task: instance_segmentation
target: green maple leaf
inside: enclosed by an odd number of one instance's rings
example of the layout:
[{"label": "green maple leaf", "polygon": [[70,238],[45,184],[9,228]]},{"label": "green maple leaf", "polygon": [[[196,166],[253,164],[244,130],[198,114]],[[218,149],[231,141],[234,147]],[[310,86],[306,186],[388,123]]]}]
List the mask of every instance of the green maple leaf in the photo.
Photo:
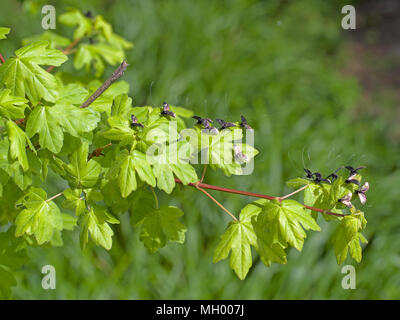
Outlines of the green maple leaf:
[{"label": "green maple leaf", "polygon": [[291,179],[286,182],[287,186],[292,188],[297,189],[305,185],[307,185],[311,183],[313,181],[303,178],[293,178],[295,179]]},{"label": "green maple leaf", "polygon": [[27,105],[28,100],[21,97],[13,96],[10,94],[12,90],[6,89],[0,91],[0,115],[5,118],[10,119],[16,119],[25,118],[24,111]]},{"label": "green maple leaf", "polygon": [[58,98],[57,96],[56,104],[65,105],[73,104],[76,105],[81,105],[86,99],[88,95],[88,90],[76,83],[71,83],[66,85],[60,86],[58,93]]},{"label": "green maple leaf", "polygon": [[79,216],[85,212],[86,208],[85,200],[81,196],[82,190],[80,189],[66,189],[64,192],[65,199],[62,204],[63,207],[68,209],[75,210],[75,216]]},{"label": "green maple leaf", "polygon": [[33,150],[36,154],[36,151],[25,132],[14,123],[14,122],[10,120],[6,122],[7,131],[10,143],[10,148],[9,152],[10,152],[11,159],[18,159],[18,160],[24,171],[26,171],[29,169],[29,165],[27,156],[26,151],[26,144],[28,144],[31,150]]},{"label": "green maple leaf", "polygon": [[76,30],[74,31],[73,38],[76,39],[81,38],[84,36],[88,36],[91,34],[92,30],[92,26],[93,24],[91,19],[82,14],[80,10],[76,9],[69,9],[67,12],[60,15],[58,20],[61,21],[59,22],[68,26],[77,26]]},{"label": "green maple leaf", "polygon": [[78,149],[73,152],[69,158],[70,162],[69,164],[62,164],[66,174],[65,176],[69,183],[72,188],[90,188],[94,186],[97,182],[100,174],[102,170],[101,165],[93,159],[88,160],[88,153],[89,145],[86,143],[82,143]]},{"label": "green maple leaf", "polygon": [[[110,116],[112,106],[115,98],[119,95],[124,94],[128,94],[130,86],[126,81],[120,81],[115,82],[101,95],[90,105],[90,108],[96,111],[101,112],[106,112]],[[102,82],[98,80],[94,80],[89,83],[87,87],[89,91],[88,97],[96,91],[102,84]]]},{"label": "green maple leaf", "polygon": [[111,115],[114,116],[119,116],[123,118],[129,118],[131,114],[132,110],[132,98],[128,97],[127,94],[120,94],[115,97],[111,110]]},{"label": "green maple leaf", "polygon": [[63,143],[63,132],[61,127],[58,123],[58,119],[56,115],[52,110],[52,107],[48,107],[40,105],[37,105],[29,116],[27,122],[26,128],[26,132],[29,137],[33,137],[37,132],[39,135],[39,143],[41,147],[46,148],[51,151],[55,153],[59,153],[62,147]]},{"label": "green maple leaf", "polygon": [[343,217],[332,238],[334,245],[337,262],[339,264],[343,263],[347,256],[350,251],[350,256],[358,262],[360,262],[362,258],[362,250],[360,242],[365,243],[369,242],[365,238],[359,231],[365,227],[366,221],[364,217],[362,212],[357,212],[357,213]]},{"label": "green maple leaf", "polygon": [[257,252],[259,253],[261,261],[268,267],[274,262],[276,263],[285,264],[287,263],[286,252],[284,251],[285,247],[282,243],[274,243],[271,238],[269,234],[265,232],[265,225],[260,221],[256,220],[253,222],[253,226],[257,239]]},{"label": "green maple leaf", "polygon": [[42,147],[47,149],[54,153],[59,153],[63,145],[64,135],[64,131],[74,136],[79,138],[85,133],[89,132],[96,128],[97,124],[100,120],[98,113],[88,108],[83,109],[72,105],[58,104],[52,107],[40,105],[36,106],[28,118],[26,128],[26,132],[30,138],[31,137],[39,133],[39,142]]},{"label": "green maple leaf", "polygon": [[79,138],[85,133],[93,131],[97,126],[97,125],[100,120],[100,115],[96,112],[88,108],[80,108],[72,105],[60,104],[56,104],[52,109],[52,110],[58,118],[58,124],[67,132],[73,136]]},{"label": "green maple leaf", "polygon": [[268,267],[274,262],[283,264],[287,263],[286,254],[284,250],[285,246],[280,243],[274,243],[272,235],[265,226],[266,226],[266,222],[260,214],[265,206],[269,200],[261,199],[247,205],[241,210],[240,217],[240,221],[251,221],[255,234],[257,238],[256,249],[260,256],[260,258],[264,264]]},{"label": "green maple leaf", "polygon": [[111,128],[101,134],[106,138],[113,140],[122,141],[123,144],[127,144],[131,143],[137,133],[131,128],[130,123],[130,117],[132,113],[132,99],[128,97],[125,93],[116,96],[113,102],[111,109],[111,116],[107,120],[109,127]]},{"label": "green maple leaf", "polygon": [[136,133],[130,126],[128,120],[124,119],[119,116],[112,116],[107,119],[108,124],[111,128],[102,133],[103,137],[111,140],[121,141],[122,144],[125,145],[132,143],[135,137]]},{"label": "green maple leaf", "polygon": [[255,247],[264,261],[266,256],[262,248],[258,247],[260,242],[255,231],[253,223],[254,219],[260,215],[267,201],[262,199],[245,206],[240,212],[239,221],[230,222],[214,252],[213,261],[214,263],[227,258],[230,252],[230,266],[241,280],[245,278],[252,264],[251,246]]},{"label": "green maple leaf", "polygon": [[140,235],[140,239],[148,250],[153,253],[166,245],[167,241],[171,241],[179,243],[183,243],[185,239],[185,233],[187,229],[183,224],[179,222],[178,218],[184,214],[179,208],[171,206],[163,206],[158,209],[148,212],[142,221],[142,230]]},{"label": "green maple leaf", "polygon": [[58,34],[52,31],[47,30],[40,34],[25,38],[21,41],[24,46],[34,42],[41,41],[45,40],[49,42],[49,48],[54,49],[67,46],[71,43],[70,39],[69,39]]},{"label": "green maple leaf", "polygon": [[118,220],[110,214],[107,211],[104,207],[98,206],[93,206],[85,213],[81,215],[80,225],[81,229],[81,233],[80,238],[81,247],[84,248],[88,242],[89,234],[96,245],[99,245],[103,247],[108,250],[112,248],[112,240],[113,232],[111,228],[108,223],[115,224],[119,224]]},{"label": "green maple leaf", "polygon": [[5,27],[0,27],[0,41],[1,39],[5,39],[7,38],[6,36],[10,31],[12,29]]},{"label": "green maple leaf", "polygon": [[[222,169],[227,176],[234,175],[242,175],[242,164],[248,162],[259,153],[255,148],[254,148],[247,144],[235,143],[236,140],[240,140],[242,138],[243,134],[241,129],[236,128],[230,130],[228,129],[222,130],[216,135],[209,134],[202,132],[199,139],[199,145],[197,149],[201,148],[201,153],[207,152],[207,158],[212,168],[217,168]],[[237,147],[240,151],[247,159],[242,162],[235,156],[234,149],[234,145],[237,145]]]},{"label": "green maple leaf", "polygon": [[271,243],[279,243],[285,245],[288,243],[299,251],[301,251],[303,246],[304,240],[306,238],[306,234],[303,228],[307,230],[310,229],[316,231],[320,231],[320,228],[314,219],[304,207],[303,205],[294,200],[285,200],[280,203],[277,201],[271,201],[266,204],[261,215],[267,229],[271,232],[273,238]]},{"label": "green maple leaf", "polygon": [[230,266],[241,280],[245,278],[252,264],[251,245],[256,246],[257,238],[254,232],[254,230],[250,221],[235,221],[229,223],[228,227],[222,236],[220,241],[214,253],[213,260],[214,263],[227,258],[231,250],[230,262]]},{"label": "green maple leaf", "polygon": [[93,64],[96,69],[96,77],[100,77],[103,73],[105,68],[105,62],[111,65],[116,65],[122,62],[125,58],[125,51],[118,46],[116,46],[106,43],[97,43],[95,44],[84,44],[80,45],[78,50],[75,56],[74,63],[74,67],[79,70],[83,68],[88,72]]},{"label": "green maple leaf", "polygon": [[16,225],[15,236],[19,237],[25,234],[30,235],[34,235],[39,245],[51,240],[55,231],[63,229],[63,223],[62,216],[59,209],[55,203],[51,201],[47,201],[47,195],[45,191],[39,188],[31,187],[27,193],[20,202],[26,208],[20,212],[16,218],[15,223]]},{"label": "green maple leaf", "polygon": [[35,104],[42,99],[51,102],[55,102],[57,95],[57,83],[55,77],[50,73],[41,68],[40,65],[50,65],[59,66],[67,60],[67,56],[60,51],[55,49],[51,49],[47,48],[49,44],[47,41],[39,41],[30,44],[14,52],[16,56],[9,59],[4,64],[0,66],[0,82],[4,83],[5,87],[11,90],[11,94],[22,97],[26,96]]},{"label": "green maple leaf", "polygon": [[335,205],[335,203],[332,203],[330,196],[331,185],[320,183],[319,184],[315,183],[309,183],[307,187],[304,192],[304,204],[315,207],[328,210],[332,209]]},{"label": "green maple leaf", "polygon": [[199,181],[195,170],[192,165],[189,164],[190,146],[186,141],[184,142],[175,143],[166,147],[162,154],[154,157],[153,167],[153,171],[157,181],[157,187],[169,194],[171,193],[175,186],[175,182],[174,175],[182,181],[185,185]]},{"label": "green maple leaf", "polygon": [[122,153],[120,157],[119,161],[116,162],[119,171],[118,178],[121,194],[124,198],[128,197],[131,192],[137,189],[137,182],[136,173],[140,179],[153,187],[157,186],[156,185],[156,180],[152,169],[146,158],[146,155],[136,150],[135,150],[130,153]]},{"label": "green maple leaf", "polygon": [[131,224],[135,227],[139,226],[143,221],[143,220],[148,214],[156,209],[155,197],[153,193],[149,188],[145,187],[140,189],[133,193],[130,199],[130,205],[131,203],[130,212]]},{"label": "green maple leaf", "polygon": [[113,32],[111,24],[110,24],[104,20],[104,19],[100,14],[98,17],[97,15],[95,19],[94,26],[95,30],[99,30],[104,37],[105,38],[108,40],[110,40],[111,36],[112,36]]}]

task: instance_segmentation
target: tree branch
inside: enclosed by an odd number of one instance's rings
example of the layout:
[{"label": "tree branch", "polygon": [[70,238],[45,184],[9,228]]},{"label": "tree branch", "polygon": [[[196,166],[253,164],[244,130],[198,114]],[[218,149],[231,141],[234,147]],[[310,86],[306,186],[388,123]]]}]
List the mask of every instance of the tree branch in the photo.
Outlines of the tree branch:
[{"label": "tree branch", "polygon": [[85,108],[89,106],[92,103],[105,91],[110,87],[112,83],[119,79],[124,73],[128,65],[126,61],[124,60],[118,68],[114,72],[111,76],[111,77],[106,80],[88,99],[79,107],[81,108]]},{"label": "tree branch", "polygon": [[309,186],[307,185],[304,186],[294,191],[293,192],[286,195],[282,197],[280,197],[280,201],[281,201],[292,196],[293,195],[307,188]]},{"label": "tree branch", "polygon": [[[250,192],[233,189],[221,187],[213,185],[206,184],[199,182],[196,183],[190,183],[187,185],[194,187],[198,189],[207,189],[219,191],[229,193],[237,194],[254,197],[258,198],[262,198],[270,200],[275,200],[280,201],[285,198],[286,198],[292,194],[282,197],[276,197],[263,194],[254,193]],[[322,209],[313,207],[306,205],[303,204],[304,207],[310,210],[322,213],[329,215],[332,215],[342,217],[347,216],[344,214],[336,213],[332,212]],[[181,184],[183,184],[181,180],[177,178],[175,178],[175,182]]]},{"label": "tree branch", "polygon": [[205,190],[200,187],[196,186],[198,187],[195,188],[202,192],[208,197],[222,209],[227,213],[236,221],[238,221],[238,219],[229,211],[213,197]]},{"label": "tree branch", "polygon": [[59,193],[46,200],[46,202],[49,202],[64,194],[64,191],[63,191]]}]

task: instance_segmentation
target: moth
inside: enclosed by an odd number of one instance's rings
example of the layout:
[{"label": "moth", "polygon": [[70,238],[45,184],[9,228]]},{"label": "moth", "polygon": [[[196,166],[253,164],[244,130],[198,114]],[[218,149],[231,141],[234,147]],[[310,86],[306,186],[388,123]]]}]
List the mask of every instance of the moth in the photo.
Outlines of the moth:
[{"label": "moth", "polygon": [[207,118],[202,118],[198,116],[193,116],[192,118],[197,120],[196,126],[197,125],[202,125],[207,129],[211,127],[211,125],[210,125],[213,121],[211,119]]},{"label": "moth", "polygon": [[164,102],[163,105],[163,110],[161,111],[161,115],[168,115],[174,118],[176,117],[176,114],[175,113],[171,111],[169,104],[166,102]]},{"label": "moth", "polygon": [[353,183],[357,185],[361,184],[359,183],[361,182],[356,179],[355,178],[358,173],[358,169],[359,170],[367,167],[363,166],[357,168],[354,168],[350,166],[346,166],[345,168],[350,171],[349,177],[347,178],[345,182],[349,183]]},{"label": "moth", "polygon": [[304,170],[306,173],[306,178],[312,179],[314,174],[308,169],[304,168]]},{"label": "moth", "polygon": [[355,192],[358,196],[360,200],[361,204],[365,204],[367,200],[367,198],[365,194],[369,189],[369,183],[367,182],[365,182],[363,186],[362,186],[357,190]]},{"label": "moth", "polygon": [[323,181],[326,182],[330,183],[330,180],[322,178],[322,176],[319,172],[315,172],[314,175],[315,177],[313,181],[316,183],[319,183]]},{"label": "moth", "polygon": [[216,120],[221,126],[222,127],[218,130],[223,130],[230,127],[235,127],[238,126],[234,123],[230,122],[225,122],[224,120],[220,119],[216,119]]},{"label": "moth", "polygon": [[144,127],[143,124],[139,123],[136,117],[132,114],[131,117],[131,126],[134,127],[139,127],[143,128]]},{"label": "moth", "polygon": [[344,167],[341,167],[337,169],[332,173],[328,176],[325,178],[329,181],[331,182],[329,183],[333,183],[337,178],[338,180],[338,177],[337,172],[341,170]]},{"label": "moth", "polygon": [[239,145],[234,144],[233,146],[234,156],[235,160],[240,164],[242,164],[248,162],[249,159],[248,156],[243,153]]},{"label": "moth", "polygon": [[347,206],[348,208],[352,208],[351,200],[352,198],[352,193],[350,192],[342,198],[338,200],[340,202]]},{"label": "moth", "polygon": [[207,134],[214,135],[218,135],[219,131],[216,127],[210,126],[208,128],[202,129],[202,133],[203,132]]},{"label": "moth", "polygon": [[[331,182],[327,179],[322,178],[322,175],[318,172],[313,173],[308,169],[304,168],[304,170],[306,173],[306,178],[311,179],[316,183],[320,183],[322,181],[330,183]],[[314,177],[315,175],[315,179]]]},{"label": "moth", "polygon": [[253,131],[253,129],[249,124],[248,126],[247,120],[242,114],[241,116],[241,121],[240,126],[248,130]]}]

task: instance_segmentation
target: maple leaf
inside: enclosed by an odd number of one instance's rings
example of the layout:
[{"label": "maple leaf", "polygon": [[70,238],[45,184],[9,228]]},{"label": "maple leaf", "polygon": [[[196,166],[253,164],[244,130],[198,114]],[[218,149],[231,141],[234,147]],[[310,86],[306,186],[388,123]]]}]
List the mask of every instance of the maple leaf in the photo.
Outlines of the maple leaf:
[{"label": "maple leaf", "polygon": [[42,99],[51,102],[55,102],[57,95],[57,83],[55,77],[50,73],[45,71],[40,65],[48,65],[59,66],[67,60],[67,56],[59,50],[48,48],[49,44],[48,41],[37,41],[26,46],[16,51],[15,56],[8,59],[4,64],[0,66],[0,82],[4,83],[5,87],[10,89],[12,95],[23,97],[27,96],[32,103],[36,104]]}]

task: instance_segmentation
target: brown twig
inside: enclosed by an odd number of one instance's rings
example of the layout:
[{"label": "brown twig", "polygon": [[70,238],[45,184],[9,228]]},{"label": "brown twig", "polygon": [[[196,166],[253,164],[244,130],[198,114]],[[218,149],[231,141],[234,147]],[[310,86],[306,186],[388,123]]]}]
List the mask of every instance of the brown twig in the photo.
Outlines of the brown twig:
[{"label": "brown twig", "polygon": [[[244,191],[233,189],[206,184],[198,182],[196,183],[190,183],[187,185],[194,187],[198,189],[207,189],[219,191],[229,193],[237,194],[254,197],[258,198],[262,198],[270,200],[275,200],[279,201],[283,199],[280,197],[269,196],[269,195],[255,193]],[[339,216],[342,217],[346,216],[345,214],[341,214],[332,212],[322,209],[309,206],[303,204],[304,207],[310,210],[323,213],[329,215]],[[183,184],[181,180],[177,178],[175,178],[175,182],[181,184]]]},{"label": "brown twig", "polygon": [[111,76],[111,77],[106,80],[88,99],[79,107],[81,108],[85,108],[87,107],[97,99],[103,92],[109,88],[111,84],[117,80],[122,76],[128,65],[126,61],[124,60],[118,68],[114,72]]}]

